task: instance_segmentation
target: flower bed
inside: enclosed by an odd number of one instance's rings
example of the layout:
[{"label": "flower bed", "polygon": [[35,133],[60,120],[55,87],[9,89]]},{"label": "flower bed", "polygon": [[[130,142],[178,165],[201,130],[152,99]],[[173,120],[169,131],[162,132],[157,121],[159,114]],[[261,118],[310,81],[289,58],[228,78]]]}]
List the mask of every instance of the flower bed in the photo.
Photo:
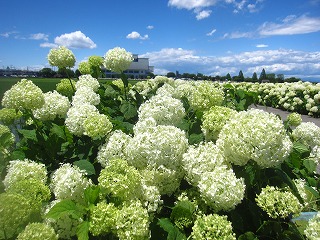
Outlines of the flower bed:
[{"label": "flower bed", "polygon": [[[64,80],[57,87],[56,91],[44,93],[30,81],[22,80],[5,93],[0,112],[0,142],[3,190],[0,196],[0,239],[148,239],[319,239],[318,215],[302,226],[292,219],[305,211],[318,212],[319,202],[319,186],[320,128],[311,123],[301,123],[300,114],[292,114],[284,123],[273,114],[247,107],[254,102],[256,95],[244,88],[204,81],[188,81],[157,77],[131,86],[122,72],[132,60],[125,50],[117,48],[108,51],[103,61],[104,65],[121,74],[121,79],[101,85],[90,74],[84,74],[75,82]],[[74,59],[66,49],[49,54],[60,67],[70,67]],[[90,63],[83,70],[89,72]]]}]

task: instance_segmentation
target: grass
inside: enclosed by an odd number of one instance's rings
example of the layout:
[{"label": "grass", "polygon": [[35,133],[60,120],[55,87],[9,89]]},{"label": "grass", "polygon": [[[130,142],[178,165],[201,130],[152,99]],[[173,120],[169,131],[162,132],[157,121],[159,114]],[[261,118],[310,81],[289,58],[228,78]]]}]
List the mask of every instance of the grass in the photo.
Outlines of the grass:
[{"label": "grass", "polygon": [[[43,92],[46,92],[54,90],[56,88],[56,84],[60,82],[61,78],[28,78],[28,80],[32,80],[34,84],[35,84],[42,89]],[[0,104],[1,106],[1,101],[3,97],[3,94],[13,86],[11,85],[13,85],[22,79],[23,78],[5,77],[0,77]],[[134,85],[137,82],[142,80],[129,80],[130,83]],[[98,80],[101,82],[111,81],[109,80],[104,79],[102,80]]]}]

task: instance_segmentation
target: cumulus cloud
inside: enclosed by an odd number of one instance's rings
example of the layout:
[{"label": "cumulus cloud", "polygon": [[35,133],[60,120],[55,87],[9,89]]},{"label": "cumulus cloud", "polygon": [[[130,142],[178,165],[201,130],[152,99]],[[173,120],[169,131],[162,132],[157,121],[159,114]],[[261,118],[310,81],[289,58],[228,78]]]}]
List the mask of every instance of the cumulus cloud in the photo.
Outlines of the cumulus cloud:
[{"label": "cumulus cloud", "polygon": [[156,69],[166,69],[173,72],[177,70],[182,73],[184,72],[193,73],[200,72],[204,74],[214,76],[218,75],[222,76],[228,73],[234,76],[238,74],[241,69],[245,76],[251,77],[254,72],[260,73],[264,67],[267,73],[283,74],[289,76],[298,75],[308,77],[302,73],[306,73],[309,76],[315,76],[320,74],[320,64],[318,63],[320,58],[320,52],[312,52],[296,51],[287,49],[269,50],[262,50],[243,52],[237,54],[233,53],[227,54],[224,56],[200,56],[195,51],[179,48],[165,48],[158,51],[145,53],[140,57],[148,57],[150,61],[150,64],[156,67]]},{"label": "cumulus cloud", "polygon": [[263,36],[284,35],[306,34],[309,33],[316,32],[320,31],[320,18],[316,17],[309,17],[304,15],[299,17],[297,17],[294,15],[290,15],[283,19],[281,23],[267,22],[264,23],[259,29],[259,33]]},{"label": "cumulus cloud", "polygon": [[201,20],[209,17],[210,16],[212,11],[210,10],[203,10],[201,11],[195,10],[196,14],[197,14],[196,17],[197,20]]},{"label": "cumulus cloud", "polygon": [[149,25],[148,24],[147,29],[151,30],[155,28],[153,27],[155,26]]},{"label": "cumulus cloud", "polygon": [[54,39],[54,43],[43,43],[39,45],[42,47],[49,47],[64,46],[68,48],[89,48],[91,49],[96,48],[97,45],[88,37],[80,31],[76,31],[74,32],[63,34],[59,36]]},{"label": "cumulus cloud", "polygon": [[49,35],[42,33],[38,33],[34,34],[31,34],[29,38],[29,39],[36,40],[41,40],[48,41],[48,39]]},{"label": "cumulus cloud", "polygon": [[147,34],[143,36],[139,33],[135,31],[132,32],[125,37],[128,39],[134,39],[147,40],[149,37]]},{"label": "cumulus cloud", "polygon": [[265,44],[257,44],[256,47],[259,48],[267,48],[269,46]]},{"label": "cumulus cloud", "polygon": [[47,48],[54,48],[58,47],[58,45],[54,43],[44,42],[46,43],[42,43],[41,42],[40,47]]}]

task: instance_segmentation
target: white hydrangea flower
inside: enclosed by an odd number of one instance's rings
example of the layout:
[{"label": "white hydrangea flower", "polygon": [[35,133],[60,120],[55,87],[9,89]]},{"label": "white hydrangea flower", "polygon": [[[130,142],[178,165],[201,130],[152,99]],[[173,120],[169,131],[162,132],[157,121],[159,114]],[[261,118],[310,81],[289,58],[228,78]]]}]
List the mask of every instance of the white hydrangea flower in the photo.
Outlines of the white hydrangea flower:
[{"label": "white hydrangea flower", "polygon": [[113,159],[125,159],[125,154],[124,152],[127,145],[130,140],[131,137],[120,130],[115,130],[115,131],[111,133],[107,139],[105,144],[101,146],[98,152],[97,157],[97,161],[104,167],[108,166],[109,161]]},{"label": "white hydrangea flower", "polygon": [[92,105],[98,105],[100,102],[100,95],[94,92],[95,91],[91,88],[86,86],[78,87],[72,99],[72,105],[74,106],[78,105],[80,106],[85,103],[88,103]]},{"label": "white hydrangea flower", "polygon": [[76,89],[77,90],[82,87],[87,87],[91,88],[94,92],[97,92],[100,85],[97,79],[92,77],[90,74],[85,74],[87,75],[83,75],[79,76],[79,80],[77,81],[75,85]]},{"label": "white hydrangea flower", "polygon": [[182,166],[186,174],[185,178],[190,184],[195,185],[199,182],[202,176],[205,172],[209,172],[213,171],[216,167],[221,165],[226,164],[226,162],[223,156],[220,151],[213,142],[209,142],[205,143],[201,143],[199,146],[190,145],[186,153],[183,154],[182,162]]},{"label": "white hydrangea flower", "polygon": [[105,55],[103,65],[104,63],[105,68],[112,71],[117,73],[121,73],[128,68],[133,60],[134,60],[132,55],[131,53],[126,51],[124,48],[116,47],[117,48],[110,49]]},{"label": "white hydrangea flower", "polygon": [[320,213],[318,212],[316,216],[315,216],[310,220],[309,221],[307,226],[305,230],[304,229],[304,233],[308,240],[316,240],[320,239]]},{"label": "white hydrangea flower", "polygon": [[66,114],[70,107],[70,103],[68,98],[60,94],[56,91],[55,90],[52,92],[48,92],[44,94],[44,97],[45,101],[44,105],[40,108],[33,110],[33,113],[34,117],[38,119],[43,121],[46,120],[54,120],[57,116],[62,118],[66,116]]},{"label": "white hydrangea flower", "polygon": [[51,180],[50,187],[56,198],[61,200],[66,199],[70,199],[80,203],[82,203],[84,198],[84,190],[92,184],[91,180],[87,179],[84,172],[80,170],[77,166],[73,166],[70,164],[62,164],[52,175]]},{"label": "white hydrangea flower", "polygon": [[318,127],[315,123],[311,122],[303,122],[293,130],[292,135],[293,139],[296,141],[300,141],[304,144],[312,148],[318,145],[320,145],[320,127]]},{"label": "white hydrangea flower", "polygon": [[233,116],[222,129],[216,144],[222,151],[226,159],[227,160],[237,165],[243,166],[250,160],[255,161],[260,167],[265,168],[276,166],[282,163],[290,154],[292,147],[292,143],[289,137],[286,133],[283,123],[276,115],[257,109],[251,109],[247,111],[242,111]]},{"label": "white hydrangea flower", "polygon": [[73,67],[75,64],[76,60],[74,55],[72,51],[63,46],[59,46],[59,48],[53,49],[51,49],[47,57],[50,65],[52,66],[56,66],[59,68]]},{"label": "white hydrangea flower", "polygon": [[181,101],[172,97],[168,95],[155,95],[149,99],[140,106],[138,114],[139,118],[139,121],[144,121],[145,119],[152,118],[156,120],[157,124],[162,125],[171,125],[176,126],[181,122],[185,115],[185,110]]},{"label": "white hydrangea flower", "polygon": [[7,168],[7,173],[3,181],[3,183],[5,187],[5,189],[7,189],[13,184],[19,181],[30,179],[34,179],[40,181],[44,184],[46,184],[47,178],[47,170],[45,165],[41,163],[37,163],[28,159],[23,159],[25,160],[14,160],[9,162],[9,164]]},{"label": "white hydrangea flower", "polygon": [[92,116],[98,113],[98,109],[94,106],[88,103],[83,103],[85,104],[72,106],[68,111],[67,113],[67,117],[65,121],[65,124],[71,133],[77,136],[80,136],[84,134],[85,130],[83,125],[85,120],[91,116]]},{"label": "white hydrangea flower", "polygon": [[92,138],[93,139],[100,139],[104,137],[111,131],[112,131],[113,126],[111,122],[107,116],[103,114],[95,113],[89,117],[84,120],[83,124],[84,132],[83,134],[88,136]]},{"label": "white hydrangea flower", "polygon": [[204,172],[201,176],[198,186],[200,193],[206,203],[216,211],[222,210],[227,211],[234,209],[236,205],[240,203],[244,197],[245,189],[246,187],[243,178],[237,179],[232,169],[230,169],[225,165],[217,166],[213,171],[209,172]]}]

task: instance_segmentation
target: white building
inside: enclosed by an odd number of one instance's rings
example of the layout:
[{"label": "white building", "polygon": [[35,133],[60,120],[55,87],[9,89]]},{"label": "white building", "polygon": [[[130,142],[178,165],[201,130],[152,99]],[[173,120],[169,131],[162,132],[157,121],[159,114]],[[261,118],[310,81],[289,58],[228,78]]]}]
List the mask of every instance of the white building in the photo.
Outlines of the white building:
[{"label": "white building", "polygon": [[[149,66],[149,58],[140,58],[139,59],[138,54],[133,54],[133,57],[134,59],[129,68],[123,72],[129,77],[127,78],[136,79],[140,79],[145,78],[147,77],[149,73],[153,73],[154,69],[154,67],[153,66]],[[118,74],[110,71],[111,70],[105,70],[106,78],[109,78],[118,77]]]}]

